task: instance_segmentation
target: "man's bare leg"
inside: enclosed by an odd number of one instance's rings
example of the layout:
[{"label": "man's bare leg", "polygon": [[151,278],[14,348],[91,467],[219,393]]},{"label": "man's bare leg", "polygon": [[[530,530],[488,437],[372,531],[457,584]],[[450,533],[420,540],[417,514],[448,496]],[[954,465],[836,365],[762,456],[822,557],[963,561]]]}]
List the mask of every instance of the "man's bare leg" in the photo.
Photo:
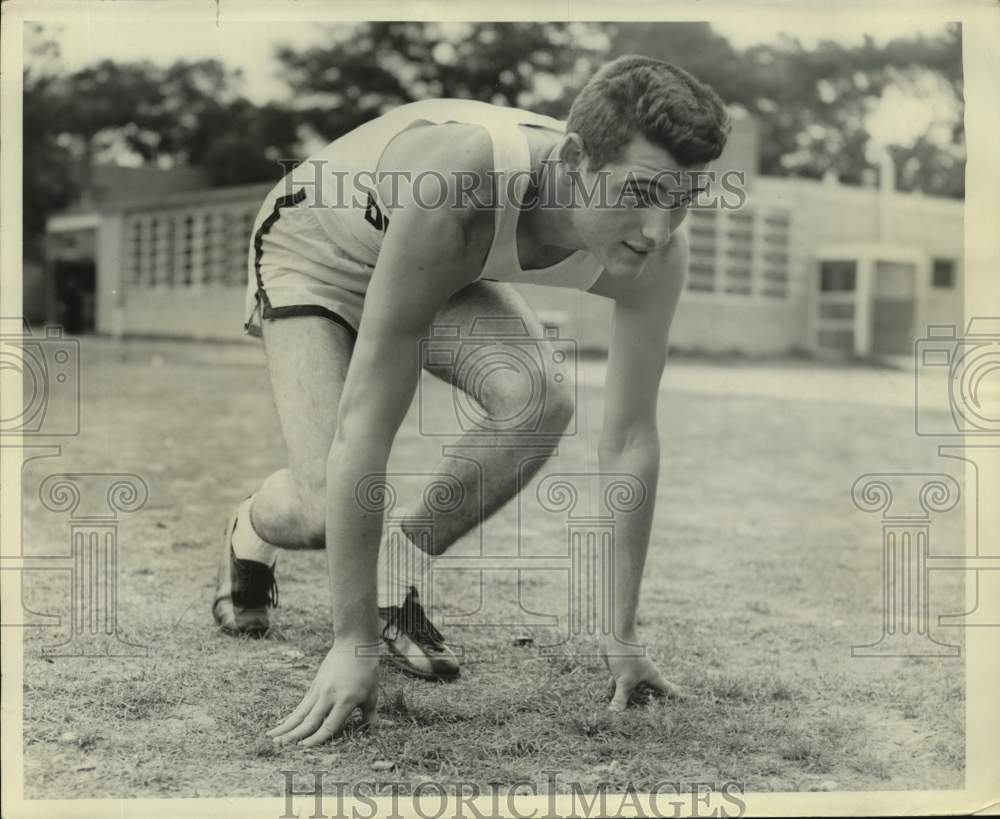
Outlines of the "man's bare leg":
[{"label": "man's bare leg", "polygon": [[[426,651],[426,645],[444,645],[444,638],[426,619],[418,603],[421,593],[427,593],[432,559],[507,503],[530,479],[554,451],[556,442],[573,416],[572,396],[551,388],[553,382],[546,375],[541,382],[547,385],[544,408],[531,432],[519,434],[501,424],[502,437],[494,436],[495,446],[482,446],[485,435],[478,431],[466,432],[440,461],[416,504],[404,507],[399,525],[406,537],[390,536],[381,546],[379,573],[379,604],[389,630],[395,627],[427,635],[423,652],[403,652],[390,642],[391,660],[409,673],[433,672],[440,657]],[[438,313],[433,323],[459,328],[461,338],[468,336],[476,319],[521,319],[528,332],[517,341],[547,346],[540,323],[531,309],[509,284],[478,282],[460,290]],[[537,373],[523,373],[512,367],[491,367],[489,377],[479,379],[476,374],[423,362],[428,371],[467,394],[489,420],[515,418],[541,384]],[[447,512],[428,508],[425,498],[433,497],[442,484],[452,484],[459,482],[462,501],[456,508],[449,504]],[[422,541],[431,520],[432,542]],[[550,352],[542,353],[540,361],[550,361]]]},{"label": "man's bare leg", "polygon": [[[345,328],[322,317],[296,317],[264,322],[263,335],[276,408],[288,452],[289,466],[271,473],[254,496],[243,521],[243,537],[251,537],[261,549],[325,549],[327,459],[336,430],[339,404],[353,349],[353,337]],[[402,629],[389,630],[382,636],[390,659],[408,673],[430,679],[451,679],[459,673],[458,661],[443,640],[429,639],[427,623],[420,606],[408,606],[407,617],[417,622],[402,622]],[[234,552],[240,558],[237,547],[241,521],[239,517],[232,537]],[[382,614],[398,626],[395,608]],[[259,619],[266,622],[270,614],[262,612]]]},{"label": "man's bare leg", "polygon": [[322,317],[291,317],[263,322],[263,334],[275,403],[288,451],[289,466],[270,475],[255,494],[240,505],[225,531],[218,579],[212,605],[213,617],[223,631],[236,635],[264,635],[270,630],[272,610],[277,604],[277,587],[274,570],[279,548],[322,548],[325,544],[325,461],[336,430],[337,410],[353,346],[352,336],[344,327]]},{"label": "man's bare leg", "polygon": [[[531,401],[531,392],[540,383],[546,384],[545,402],[538,427],[520,434],[508,431],[497,437],[497,446],[481,446],[486,433],[475,431],[465,433],[452,448],[460,452],[465,447],[471,456],[445,455],[436,466],[435,475],[428,483],[428,489],[436,482],[458,479],[464,489],[464,502],[456,509],[437,515],[421,500],[407,510],[416,517],[433,519],[433,541],[428,552],[435,556],[442,554],[457,540],[503,507],[538,471],[555,450],[559,437],[569,425],[574,411],[573,396],[569,387],[557,392],[548,376],[533,383],[530,374],[500,368],[481,382],[471,383],[465,372],[425,365],[428,371],[467,393],[490,418],[510,418]],[[434,324],[458,326],[462,338],[467,338],[476,319],[519,317],[527,328],[530,339],[538,339],[540,344],[549,345],[543,338],[543,327],[532,309],[510,284],[478,281],[457,293],[439,312]],[[403,530],[414,540],[417,533],[403,522]],[[539,359],[547,364],[552,356],[542,354]]]},{"label": "man's bare leg", "polygon": [[291,549],[309,548],[322,549],[325,545],[325,481],[327,456],[335,433],[338,407],[353,348],[353,338],[346,328],[322,317],[303,316],[263,321],[263,336],[274,400],[288,454],[289,466],[270,475],[255,494],[251,514],[253,527],[262,539],[280,548]]},{"label": "man's bare leg", "polygon": [[[263,336],[275,405],[288,453],[289,466],[269,475],[255,494],[251,514],[253,527],[263,540],[283,549],[323,548],[325,543],[324,522],[326,456],[335,433],[338,406],[350,361],[353,339],[345,328],[322,317],[296,317],[263,321]],[[476,462],[460,457],[445,456],[434,470],[440,478],[458,478],[465,490],[465,502],[452,513],[436,516],[431,554],[442,554],[451,544],[502,507],[544,464],[573,415],[572,396],[567,393],[553,394],[550,383],[540,430],[522,435],[503,434],[504,446],[476,449]],[[458,326],[463,337],[468,335],[476,318],[521,317],[532,339],[542,339],[543,328],[527,302],[509,284],[478,282],[458,292],[440,311],[434,323]],[[451,369],[427,367],[428,371],[469,394],[491,417],[507,417],[526,403],[532,385],[527,373],[501,371],[478,384],[469,384]],[[457,449],[484,438],[482,433],[467,433],[454,445]],[[421,517],[434,514],[420,503],[409,509]]]}]

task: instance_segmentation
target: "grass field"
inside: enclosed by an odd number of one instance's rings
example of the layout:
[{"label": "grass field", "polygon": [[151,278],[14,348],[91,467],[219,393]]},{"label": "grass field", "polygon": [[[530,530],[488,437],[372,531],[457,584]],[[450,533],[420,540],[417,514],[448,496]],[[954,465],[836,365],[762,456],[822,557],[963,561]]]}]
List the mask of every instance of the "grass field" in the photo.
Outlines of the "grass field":
[{"label": "grass field", "polygon": [[[221,529],[235,504],[284,459],[265,373],[255,356],[207,346],[134,343],[125,354],[104,340],[83,342],[83,434],[65,445],[62,458],[36,461],[24,470],[24,534],[27,555],[66,552],[67,518],[44,510],[38,502],[38,484],[49,472],[136,472],[151,488],[145,509],[123,517],[119,532],[119,622],[130,638],[150,647],[148,659],[42,659],[39,649],[65,638],[65,628],[25,631],[25,795],[30,798],[265,795],[282,793],[284,770],[324,770],[335,780],[510,782],[556,768],[563,783],[647,786],[656,781],[739,781],[750,791],[960,788],[964,769],[964,659],[851,659],[850,645],[876,641],[882,629],[880,520],[853,507],[849,487],[864,472],[960,472],[937,456],[932,442],[916,437],[898,372],[811,363],[672,362],[664,379],[661,414],[663,461],[656,517],[640,608],[640,631],[662,671],[692,693],[684,704],[653,702],[616,715],[606,710],[606,674],[586,640],[553,657],[511,642],[521,617],[512,576],[492,577],[488,598],[503,625],[444,629],[467,652],[462,678],[453,684],[427,684],[383,671],[379,727],[312,750],[273,747],[263,735],[298,703],[329,643],[327,584],[322,553],[284,554],[279,562],[280,639],[241,642],[216,633],[209,612]],[[544,471],[592,471],[600,418],[599,362],[584,367],[577,419],[580,429]],[[67,616],[68,574],[35,571],[25,576],[25,604],[37,611]],[[394,448],[391,467],[420,471],[435,458],[441,441],[420,436],[411,411]],[[449,572],[435,589],[438,618],[475,608],[477,593],[467,572]],[[942,571],[932,578],[932,615],[962,611],[962,578]],[[963,552],[960,509],[934,520],[934,551]],[[513,504],[484,526],[484,541],[499,552],[513,548]],[[540,516],[523,521],[528,542],[544,545],[565,537],[557,523]],[[540,575],[527,584],[530,599],[545,601],[559,581]],[[938,639],[960,644],[961,630],[932,628]]]}]

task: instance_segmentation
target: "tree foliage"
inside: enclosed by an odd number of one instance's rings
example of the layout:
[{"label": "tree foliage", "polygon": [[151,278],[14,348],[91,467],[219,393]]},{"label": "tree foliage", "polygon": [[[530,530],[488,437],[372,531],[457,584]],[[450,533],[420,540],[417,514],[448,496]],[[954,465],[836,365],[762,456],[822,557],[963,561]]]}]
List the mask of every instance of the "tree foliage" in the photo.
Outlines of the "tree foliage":
[{"label": "tree foliage", "polygon": [[24,100],[22,126],[23,148],[23,216],[26,245],[44,228],[45,218],[51,212],[67,206],[78,196],[79,183],[73,158],[59,143],[57,134],[52,126],[61,117],[57,95],[52,90],[59,78],[51,71],[51,63],[58,56],[54,43],[43,41],[35,45],[32,63],[24,72]]},{"label": "tree foliage", "polygon": [[276,179],[281,172],[275,158],[295,155],[299,117],[286,105],[255,105],[239,94],[240,75],[216,60],[180,61],[165,67],[148,62],[119,63],[107,59],[73,72],[61,71],[56,43],[37,30],[28,43],[32,53],[24,73],[23,117],[25,234],[41,232],[48,214],[70,205],[87,185],[89,168],[95,163],[172,166],[187,165],[203,167],[214,185],[232,185]]},{"label": "tree foliage", "polygon": [[[855,46],[825,41],[809,49],[792,37],[739,50],[706,23],[667,24],[371,22],[333,28],[325,45],[301,50],[282,47],[275,52],[291,91],[286,99],[258,106],[239,94],[241,76],[216,60],[180,61],[166,67],[147,62],[118,63],[106,60],[71,73],[59,69],[56,45],[41,32],[29,40],[31,55],[24,77],[24,140],[25,226],[28,232],[40,230],[46,215],[74,200],[91,162],[203,165],[216,186],[274,179],[281,171],[275,159],[304,153],[303,135],[329,141],[400,103],[431,97],[467,97],[564,117],[574,95],[604,60],[625,53],[641,53],[675,62],[714,87],[728,104],[741,106],[760,120],[762,173],[818,177],[833,169],[843,181],[856,183],[878,162],[873,147],[888,148],[896,162],[899,188],[961,197],[964,171],[960,28],[953,26],[940,36],[903,38],[880,47],[870,38]],[[952,107],[905,137],[873,133],[872,115],[888,95],[900,89],[916,97],[950,98]]]},{"label": "tree foliage", "polygon": [[[737,51],[707,23],[681,23],[657,28],[642,24],[618,24],[610,56],[633,52],[646,54],[679,64],[713,87],[727,103],[739,105],[755,116],[761,124],[761,172],[767,175],[819,177],[832,170],[846,183],[859,184],[866,169],[876,168],[876,150],[885,147],[895,159],[897,188],[947,196],[962,196],[964,189],[964,150],[961,29],[950,25],[940,37],[899,38],[880,46],[869,36],[860,45],[823,41],[811,49],[791,37]],[[899,122],[895,134],[871,134],[871,117],[892,90],[899,89],[916,98],[940,91],[951,95],[952,106],[915,135],[907,134],[915,123]]]},{"label": "tree foliage", "polygon": [[331,32],[330,44],[301,51],[285,47],[276,53],[292,88],[295,107],[317,132],[330,140],[397,105],[421,99],[438,97],[475,99],[508,106],[529,107],[543,114],[562,115],[575,92],[603,61],[609,41],[598,26],[585,24],[541,23],[489,23],[373,22]]}]

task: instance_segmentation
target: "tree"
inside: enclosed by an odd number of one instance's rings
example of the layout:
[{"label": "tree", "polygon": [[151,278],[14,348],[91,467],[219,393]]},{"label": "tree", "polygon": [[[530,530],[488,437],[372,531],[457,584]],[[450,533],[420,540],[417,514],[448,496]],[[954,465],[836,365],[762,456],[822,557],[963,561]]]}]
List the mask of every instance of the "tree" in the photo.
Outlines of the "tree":
[{"label": "tree", "polygon": [[47,215],[51,212],[65,207],[76,198],[79,192],[79,180],[75,164],[52,130],[51,124],[59,115],[59,95],[53,90],[58,81],[58,48],[54,42],[40,38],[37,26],[28,26],[27,49],[32,59],[26,62],[23,87],[24,91],[22,128],[23,146],[23,219],[26,252],[32,250],[33,239],[43,231]]},{"label": "tree", "polygon": [[[215,186],[273,180],[281,173],[277,158],[297,157],[303,128],[331,140],[398,104],[435,96],[476,99],[564,117],[575,94],[604,61],[624,53],[641,53],[678,63],[714,87],[728,104],[740,105],[757,117],[761,126],[761,169],[764,174],[818,177],[833,169],[845,182],[859,182],[866,169],[875,167],[873,148],[886,145],[896,162],[898,188],[960,197],[964,190],[964,142],[960,27],[951,25],[941,36],[901,38],[879,47],[870,38],[857,46],[828,42],[807,49],[794,37],[738,50],[707,23],[503,23],[372,22],[331,28],[328,45],[302,50],[281,47],[275,52],[293,89],[289,100],[258,106],[240,95],[241,75],[215,60],[179,61],[165,68],[148,62],[118,63],[106,60],[69,74],[59,64],[58,48],[42,27],[29,27],[24,86],[24,206],[26,235],[41,232],[48,214],[76,200],[92,162],[204,166]],[[953,108],[906,138],[873,134],[872,112],[895,90],[920,95],[931,77],[938,98],[950,95]]]},{"label": "tree", "polygon": [[165,68],[148,62],[117,63],[108,59],[68,74],[58,64],[58,47],[36,27],[31,47],[33,58],[27,62],[24,77],[24,203],[26,236],[42,233],[48,215],[71,204],[88,185],[90,167],[99,163],[203,166],[214,185],[231,185],[278,179],[282,173],[276,158],[295,156],[297,118],[291,111],[275,105],[256,106],[237,93],[241,77],[215,60],[179,61]]},{"label": "tree", "polygon": [[330,45],[303,50],[281,49],[276,53],[294,90],[297,110],[318,133],[331,140],[393,107],[420,99],[438,97],[464,98],[527,108],[563,117],[574,94],[602,61],[609,43],[600,26],[592,24],[532,23],[491,23],[372,22],[330,31]]},{"label": "tree", "polygon": [[[179,61],[165,68],[147,62],[121,63],[106,60],[58,79],[50,91],[60,105],[47,125],[85,162],[129,159],[135,163],[201,165],[220,157],[219,142],[230,146],[253,142],[257,154],[264,155],[275,151],[287,156],[297,139],[292,115],[274,106],[257,107],[235,92],[241,75],[225,68],[218,60]],[[253,165],[240,181],[251,182],[272,177],[278,170],[272,161],[267,166]]]},{"label": "tree", "polygon": [[[738,104],[757,117],[761,126],[761,172],[769,175],[819,178],[832,169],[845,182],[859,184],[866,169],[875,168],[877,148],[887,147],[897,163],[896,182],[898,189],[961,197],[964,189],[964,153],[962,117],[961,32],[959,26],[949,25],[940,36],[898,38],[880,47],[870,36],[857,46],[827,41],[807,49],[797,38],[785,36],[774,42],[737,50],[706,23],[680,23],[662,25],[620,24],[615,29],[609,56],[638,52],[677,63],[713,87],[728,104]],[[929,76],[951,90],[952,110],[941,114],[943,120],[929,123],[923,133],[877,136],[870,132],[872,116],[894,89],[918,98]]]}]

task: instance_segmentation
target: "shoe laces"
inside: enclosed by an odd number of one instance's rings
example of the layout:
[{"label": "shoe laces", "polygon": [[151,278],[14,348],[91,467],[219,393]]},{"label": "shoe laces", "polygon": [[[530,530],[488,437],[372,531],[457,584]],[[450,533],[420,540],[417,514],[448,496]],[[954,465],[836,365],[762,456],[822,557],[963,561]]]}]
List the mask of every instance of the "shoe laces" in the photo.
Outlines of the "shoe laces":
[{"label": "shoe laces", "polygon": [[240,586],[248,592],[253,599],[246,599],[246,605],[253,607],[262,604],[275,608],[279,606],[279,598],[278,587],[273,566],[269,566],[255,561],[243,561],[237,560],[238,571],[242,574]]},{"label": "shoe laces", "polygon": [[392,627],[396,628],[419,645],[431,647],[441,651],[444,647],[444,637],[427,617],[425,612],[419,601],[418,592],[411,586],[402,605],[381,609],[381,611],[387,622],[382,632],[385,638]]}]

